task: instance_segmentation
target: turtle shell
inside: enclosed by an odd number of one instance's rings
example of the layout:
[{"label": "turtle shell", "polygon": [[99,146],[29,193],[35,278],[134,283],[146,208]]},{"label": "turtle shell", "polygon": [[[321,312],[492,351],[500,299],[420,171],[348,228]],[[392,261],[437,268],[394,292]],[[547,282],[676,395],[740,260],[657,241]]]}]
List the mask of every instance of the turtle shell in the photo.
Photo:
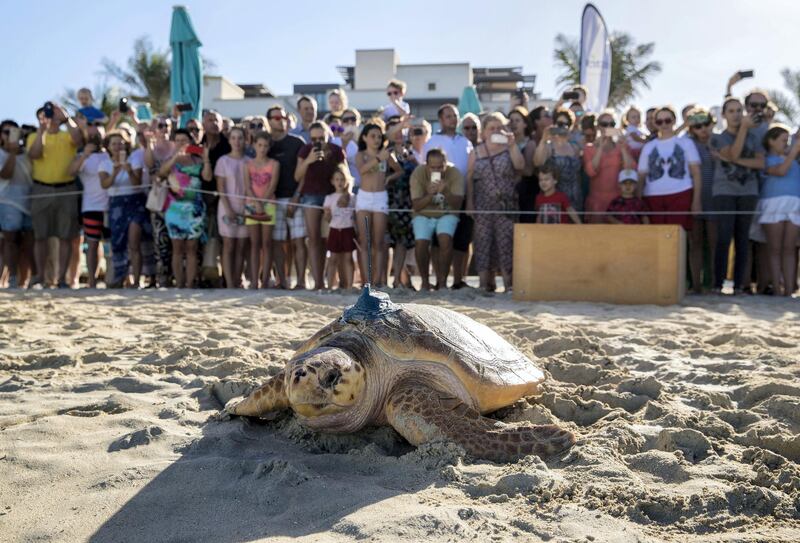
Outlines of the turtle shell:
[{"label": "turtle shell", "polygon": [[545,378],[540,368],[490,328],[454,311],[436,306],[413,304],[392,304],[387,297],[382,302],[380,311],[362,312],[352,310],[359,305],[347,309],[343,316],[321,330],[300,348],[299,353],[321,346],[340,333],[354,329],[370,339],[396,363],[419,361],[433,362],[445,365],[459,378],[473,397],[482,413],[490,412],[512,403],[522,397],[537,393],[538,386]]}]

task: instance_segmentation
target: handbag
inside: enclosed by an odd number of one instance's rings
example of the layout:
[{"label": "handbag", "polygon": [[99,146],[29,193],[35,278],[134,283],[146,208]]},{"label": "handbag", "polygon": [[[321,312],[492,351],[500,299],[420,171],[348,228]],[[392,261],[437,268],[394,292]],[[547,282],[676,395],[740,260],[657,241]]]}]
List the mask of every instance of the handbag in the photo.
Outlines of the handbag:
[{"label": "handbag", "polygon": [[167,196],[169,190],[165,183],[156,181],[157,182],[152,183],[148,194],[145,207],[150,211],[157,213],[163,211]]}]

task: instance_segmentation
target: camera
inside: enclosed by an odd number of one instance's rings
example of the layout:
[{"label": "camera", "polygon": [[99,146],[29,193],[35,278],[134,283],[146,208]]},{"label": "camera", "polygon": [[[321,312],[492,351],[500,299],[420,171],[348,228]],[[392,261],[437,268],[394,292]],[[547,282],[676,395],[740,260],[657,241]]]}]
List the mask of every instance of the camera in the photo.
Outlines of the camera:
[{"label": "camera", "polygon": [[52,119],[54,116],[54,107],[52,102],[49,101],[45,103],[43,107],[43,111],[45,118]]},{"label": "camera", "polygon": [[422,128],[417,127],[412,129],[412,135],[417,136],[425,135],[424,134],[424,129]]},{"label": "camera", "polygon": [[124,97],[119,100],[118,110],[119,108],[120,113],[127,113],[129,110],[128,98]]}]

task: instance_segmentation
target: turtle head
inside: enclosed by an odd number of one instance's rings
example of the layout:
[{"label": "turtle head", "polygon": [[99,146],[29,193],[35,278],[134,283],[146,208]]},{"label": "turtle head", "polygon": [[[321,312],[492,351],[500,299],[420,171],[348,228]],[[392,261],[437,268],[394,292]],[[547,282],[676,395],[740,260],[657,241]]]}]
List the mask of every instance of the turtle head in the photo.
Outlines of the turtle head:
[{"label": "turtle head", "polygon": [[302,416],[310,418],[336,414],[345,411],[360,401],[364,391],[366,381],[365,368],[346,351],[338,348],[321,348],[305,353],[290,363],[285,379],[287,394],[293,410]]}]

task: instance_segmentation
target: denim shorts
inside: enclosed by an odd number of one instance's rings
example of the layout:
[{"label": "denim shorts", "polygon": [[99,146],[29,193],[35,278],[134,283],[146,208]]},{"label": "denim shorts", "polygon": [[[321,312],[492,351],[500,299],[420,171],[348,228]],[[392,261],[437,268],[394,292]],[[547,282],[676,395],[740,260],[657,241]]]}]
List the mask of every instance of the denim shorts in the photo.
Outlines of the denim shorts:
[{"label": "denim shorts", "polygon": [[326,195],[310,194],[302,194],[300,200],[301,204],[317,206],[322,207],[325,199]]},{"label": "denim shorts", "polygon": [[0,231],[9,232],[26,231],[32,229],[32,223],[30,213],[30,187],[25,185],[9,184],[0,194]]},{"label": "denim shorts", "polygon": [[439,217],[429,217],[421,215],[415,216],[412,220],[412,225],[415,239],[420,241],[424,240],[431,241],[435,233],[437,236],[442,234],[446,235],[453,236],[459,221],[458,216],[450,214]]}]

